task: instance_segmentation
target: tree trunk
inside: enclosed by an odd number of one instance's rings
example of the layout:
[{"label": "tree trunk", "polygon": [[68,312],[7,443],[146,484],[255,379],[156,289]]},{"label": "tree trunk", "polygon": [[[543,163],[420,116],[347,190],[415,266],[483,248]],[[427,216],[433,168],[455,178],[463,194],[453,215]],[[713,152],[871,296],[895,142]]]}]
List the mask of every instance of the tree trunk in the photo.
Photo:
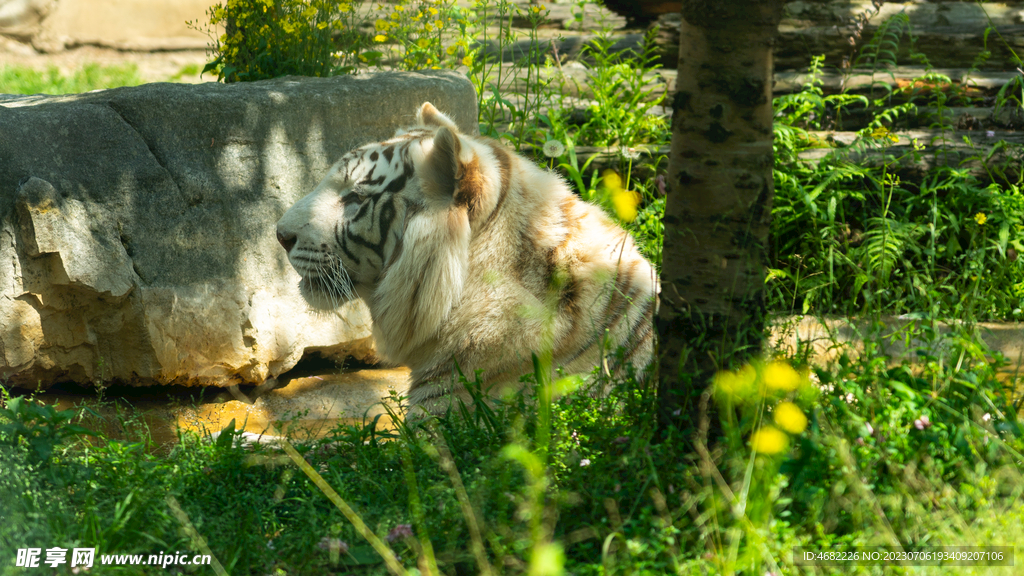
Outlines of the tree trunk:
[{"label": "tree trunk", "polygon": [[772,102],[772,45],[782,14],[782,0],[684,0],[683,5],[677,89],[673,102],[672,144],[670,153],[658,332],[660,352],[660,425],[685,430],[696,424],[697,402],[717,370],[738,366],[760,352],[765,324],[764,269],[773,195]]}]

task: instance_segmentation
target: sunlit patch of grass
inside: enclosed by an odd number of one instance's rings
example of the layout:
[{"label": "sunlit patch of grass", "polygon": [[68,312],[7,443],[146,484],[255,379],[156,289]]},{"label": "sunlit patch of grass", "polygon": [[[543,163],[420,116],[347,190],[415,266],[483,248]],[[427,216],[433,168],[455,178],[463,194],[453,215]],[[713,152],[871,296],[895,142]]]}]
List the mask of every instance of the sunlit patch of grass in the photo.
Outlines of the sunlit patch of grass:
[{"label": "sunlit patch of grass", "polygon": [[69,94],[87,92],[98,89],[140,85],[143,82],[136,65],[131,63],[108,66],[90,63],[67,75],[63,73],[54,65],[42,70],[18,65],[8,66],[0,66],[0,93],[9,94]]},{"label": "sunlit patch of grass", "polygon": [[200,65],[192,63],[194,64],[188,64],[181,67],[178,72],[171,76],[171,81],[180,81],[184,78],[188,77],[189,78],[199,76],[201,76],[201,69]]}]

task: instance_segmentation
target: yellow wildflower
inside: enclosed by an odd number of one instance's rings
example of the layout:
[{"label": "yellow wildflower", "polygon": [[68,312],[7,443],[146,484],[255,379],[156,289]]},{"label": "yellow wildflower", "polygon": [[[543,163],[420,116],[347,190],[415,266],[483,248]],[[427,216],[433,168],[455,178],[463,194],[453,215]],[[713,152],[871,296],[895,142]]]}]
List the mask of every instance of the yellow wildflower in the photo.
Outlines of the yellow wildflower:
[{"label": "yellow wildflower", "polygon": [[316,16],[318,12],[317,8],[313,6],[309,6],[302,13],[303,18],[309,20]]},{"label": "yellow wildflower", "polygon": [[785,431],[795,435],[803,432],[807,426],[807,418],[799,408],[791,402],[782,402],[774,409],[774,420],[777,425]]},{"label": "yellow wildflower", "polygon": [[417,41],[417,45],[421,48],[427,48],[429,45],[429,41],[425,38],[421,38]]},{"label": "yellow wildflower", "polygon": [[385,20],[381,19],[377,19],[375,22],[375,27],[378,31],[382,32],[386,32],[390,27],[390,23]]},{"label": "yellow wildflower", "polygon": [[713,382],[717,390],[727,394],[738,396],[744,396],[751,392],[757,376],[756,371],[753,366],[747,364],[739,370],[735,372],[726,370],[718,372],[713,378]]},{"label": "yellow wildflower", "polygon": [[608,192],[617,215],[621,220],[628,221],[634,220],[637,214],[637,207],[640,201],[640,196],[636,192],[627,190],[623,186],[621,177],[615,172],[609,169],[603,173],[602,183]]},{"label": "yellow wildflower", "polygon": [[619,218],[624,221],[631,222],[637,217],[637,207],[640,202],[640,195],[633,191],[621,190],[612,196],[614,207]]},{"label": "yellow wildflower", "polygon": [[751,447],[754,451],[769,455],[779,454],[787,448],[788,444],[788,437],[782,432],[772,426],[765,426],[751,434],[750,443]]},{"label": "yellow wildflower", "polygon": [[985,213],[981,212],[979,212],[974,216],[974,220],[980,225],[984,225],[987,221],[987,217]]},{"label": "yellow wildflower", "polygon": [[396,12],[400,12],[404,11],[404,6],[400,4],[394,7],[394,11]]},{"label": "yellow wildflower", "polygon": [[457,46],[455,45],[451,45],[446,48],[447,55],[454,55],[457,50]]},{"label": "yellow wildflower", "polygon": [[341,13],[346,13],[350,11],[351,7],[349,3],[340,3],[338,8]]},{"label": "yellow wildflower", "polygon": [[424,24],[424,29],[428,32],[429,32],[433,31],[433,27],[431,23],[428,22]]},{"label": "yellow wildflower", "polygon": [[385,35],[379,34],[374,37],[374,41],[378,42],[382,42],[386,41],[387,37]]},{"label": "yellow wildflower", "polygon": [[328,23],[326,22],[321,22],[317,24],[317,28],[320,30],[322,30],[328,26]]},{"label": "yellow wildflower", "polygon": [[436,8],[432,7],[431,6],[428,10],[431,15],[435,15],[436,16],[439,12]]},{"label": "yellow wildflower", "polygon": [[899,139],[896,135],[890,132],[889,129],[883,126],[881,126],[871,131],[871,137],[875,139],[888,139],[891,143],[896,144]]},{"label": "yellow wildflower", "polygon": [[776,361],[765,367],[763,374],[764,383],[767,388],[776,390],[789,391],[795,390],[801,383],[801,375],[787,363]]},{"label": "yellow wildflower", "polygon": [[390,18],[394,20],[398,20],[400,18],[400,14],[397,12],[393,12],[390,16]]},{"label": "yellow wildflower", "polygon": [[473,63],[473,59],[472,55],[466,55],[462,60],[462,64],[468,67],[472,67]]}]

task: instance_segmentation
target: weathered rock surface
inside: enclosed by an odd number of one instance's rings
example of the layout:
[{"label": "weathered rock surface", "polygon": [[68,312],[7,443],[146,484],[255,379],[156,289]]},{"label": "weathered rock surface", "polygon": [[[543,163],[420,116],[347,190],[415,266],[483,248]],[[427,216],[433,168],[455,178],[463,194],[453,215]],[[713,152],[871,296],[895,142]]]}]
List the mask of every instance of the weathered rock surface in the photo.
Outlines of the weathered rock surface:
[{"label": "weathered rock surface", "polygon": [[310,191],[337,158],[351,148],[392,135],[396,127],[408,124],[424,99],[451,114],[463,130],[476,132],[475,90],[462,75],[438,72],[381,74],[326,79],[288,78],[248,84],[155,84],[69,96],[0,97],[0,377],[13,384],[46,387],[56,381],[154,383],[213,385],[260,382],[290,369],[307,352],[361,357],[372,354],[368,311],[360,301],[332,314],[312,315],[297,293],[297,278],[275,238],[275,222],[293,202]]},{"label": "weathered rock surface", "polygon": [[48,0],[0,0],[0,34],[5,34],[23,40],[29,40],[38,30],[41,22],[49,13],[52,6]]},{"label": "weathered rock surface", "polygon": [[206,22],[206,10],[213,4],[213,0],[182,0],[164,1],[142,0],[0,0],[0,34],[29,43],[38,50],[50,52],[87,45],[111,47],[122,50],[163,50],[204,49],[210,40],[204,33],[189,27],[187,21]]}]

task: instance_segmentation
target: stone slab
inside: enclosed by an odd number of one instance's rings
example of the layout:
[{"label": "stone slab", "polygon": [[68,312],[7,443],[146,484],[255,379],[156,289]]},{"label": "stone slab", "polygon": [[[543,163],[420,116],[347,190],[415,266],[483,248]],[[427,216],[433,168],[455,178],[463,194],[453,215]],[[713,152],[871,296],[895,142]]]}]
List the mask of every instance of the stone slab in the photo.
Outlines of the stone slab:
[{"label": "stone slab", "polygon": [[15,385],[44,388],[57,381],[203,385],[258,384],[293,367],[307,350],[333,356],[372,356],[368,310],[359,301],[333,314],[312,314],[297,293],[298,278],[275,238],[275,223],[292,203],[313,189],[335,160],[354,147],[391,136],[397,127],[410,124],[423,101],[430,101],[452,116],[465,132],[476,132],[476,93],[464,75],[433,71],[328,78],[285,78],[245,84],[155,84],[67,96],[0,97],[0,377]]}]

